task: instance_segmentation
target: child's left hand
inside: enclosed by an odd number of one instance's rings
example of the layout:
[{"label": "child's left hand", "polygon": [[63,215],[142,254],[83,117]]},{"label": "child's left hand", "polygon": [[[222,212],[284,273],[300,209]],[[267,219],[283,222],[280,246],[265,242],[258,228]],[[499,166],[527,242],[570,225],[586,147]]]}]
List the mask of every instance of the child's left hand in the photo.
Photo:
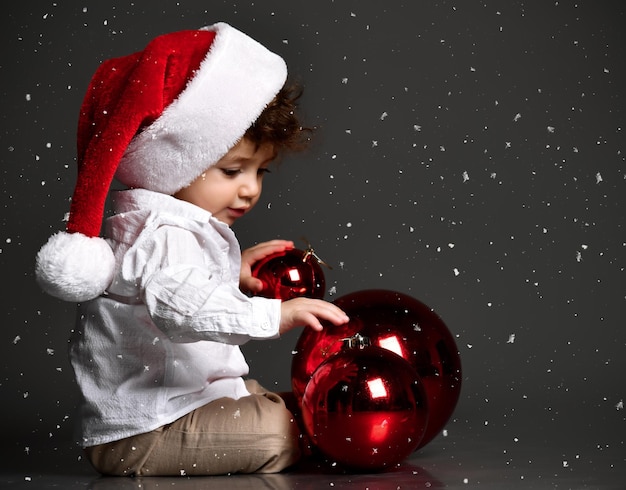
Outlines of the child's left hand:
[{"label": "child's left hand", "polygon": [[260,260],[270,255],[294,248],[294,243],[290,241],[278,239],[260,243],[243,251],[242,256],[240,276],[240,289],[245,292],[255,293],[261,291],[263,287],[262,281],[252,276],[251,270],[253,265]]}]

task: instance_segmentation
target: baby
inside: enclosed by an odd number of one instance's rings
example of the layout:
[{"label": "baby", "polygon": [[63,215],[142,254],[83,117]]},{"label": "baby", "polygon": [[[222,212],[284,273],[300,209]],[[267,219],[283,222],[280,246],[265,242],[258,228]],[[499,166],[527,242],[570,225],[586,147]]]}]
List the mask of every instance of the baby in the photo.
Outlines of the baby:
[{"label": "baby", "polygon": [[[53,235],[38,253],[36,271],[39,284],[50,294],[78,304],[77,322],[70,341],[70,358],[82,397],[80,412],[81,443],[90,461],[100,473],[112,475],[175,475],[278,472],[294,464],[300,456],[300,431],[282,397],[245,378],[249,370],[239,346],[250,340],[273,339],[298,326],[321,329],[324,321],[339,325],[349,320],[333,303],[301,297],[286,301],[249,296],[262,288],[259,280],[251,276],[251,265],[268,255],[294,247],[291,241],[272,239],[242,252],[230,226],[257,204],[270,163],[283,151],[300,149],[308,137],[294,113],[299,92],[288,84],[284,60],[228,24],[220,23],[202,29],[177,32],[157,37],[140,52],[103,62],[93,77],[81,108],[78,130],[78,174],[66,230]],[[105,201],[114,178],[129,188],[113,194],[114,215],[106,220],[104,238],[100,237]]]}]

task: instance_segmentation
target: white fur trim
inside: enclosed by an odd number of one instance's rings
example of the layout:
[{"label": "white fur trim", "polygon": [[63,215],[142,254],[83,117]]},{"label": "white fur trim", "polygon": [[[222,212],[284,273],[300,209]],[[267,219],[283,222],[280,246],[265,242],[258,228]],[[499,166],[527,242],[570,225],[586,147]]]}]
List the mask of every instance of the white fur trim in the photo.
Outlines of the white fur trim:
[{"label": "white fur trim", "polygon": [[121,182],[131,187],[139,187],[168,194],[172,194],[189,184],[226,154],[240,139],[278,92],[284,84],[287,76],[287,69],[283,59],[243,33],[224,23],[219,23],[203,29],[216,31],[216,36],[208,53],[195,75],[178,98],[167,107],[157,120],[132,140],[117,169],[116,178]]},{"label": "white fur trim", "polygon": [[36,262],[36,275],[37,281],[44,291],[53,296],[66,301],[79,302],[95,298],[104,292],[112,281],[115,269],[115,260],[113,252],[110,246],[104,239],[96,237],[88,237],[79,233],[60,232],[51,236],[48,241],[41,249],[37,255]]}]

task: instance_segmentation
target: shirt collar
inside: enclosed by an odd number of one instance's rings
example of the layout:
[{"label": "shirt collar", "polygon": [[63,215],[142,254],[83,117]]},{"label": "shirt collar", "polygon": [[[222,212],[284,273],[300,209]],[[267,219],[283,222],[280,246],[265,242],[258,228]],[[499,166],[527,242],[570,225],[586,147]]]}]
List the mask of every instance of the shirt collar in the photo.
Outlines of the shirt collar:
[{"label": "shirt collar", "polygon": [[112,193],[113,202],[116,213],[127,213],[149,209],[167,213],[171,213],[181,217],[195,220],[203,222],[207,222],[211,220],[226,226],[226,224],[214,218],[211,213],[191,203],[176,198],[170,195],[144,189],[129,189],[131,190],[116,191]]}]

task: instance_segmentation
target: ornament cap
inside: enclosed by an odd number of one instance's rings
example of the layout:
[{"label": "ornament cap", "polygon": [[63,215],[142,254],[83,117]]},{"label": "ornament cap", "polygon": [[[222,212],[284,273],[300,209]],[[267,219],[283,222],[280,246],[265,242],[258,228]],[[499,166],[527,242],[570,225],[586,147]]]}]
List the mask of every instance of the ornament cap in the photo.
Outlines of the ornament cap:
[{"label": "ornament cap", "polygon": [[343,349],[363,349],[368,346],[372,345],[371,338],[364,336],[357,332],[355,335],[341,339],[343,343]]},{"label": "ornament cap", "polygon": [[308,245],[304,252],[302,259],[303,262],[307,262],[311,256],[316,260],[318,264],[322,265],[332,270],[332,266],[331,266],[318,256],[309,241],[304,237],[300,238]]}]

